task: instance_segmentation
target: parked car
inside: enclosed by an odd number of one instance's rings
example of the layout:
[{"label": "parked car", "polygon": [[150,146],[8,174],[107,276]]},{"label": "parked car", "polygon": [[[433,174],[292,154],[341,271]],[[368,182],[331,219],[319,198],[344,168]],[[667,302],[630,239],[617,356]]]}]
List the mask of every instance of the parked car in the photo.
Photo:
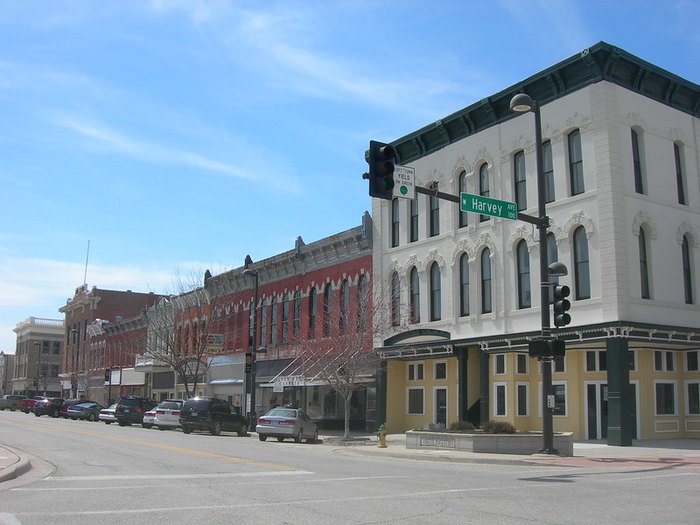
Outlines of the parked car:
[{"label": "parked car", "polygon": [[156,407],[154,407],[144,413],[141,425],[143,428],[148,429],[152,428],[154,426],[156,414]]},{"label": "parked car", "polygon": [[19,395],[9,394],[5,394],[0,399],[0,410],[8,409],[14,411],[20,408],[20,402],[26,399],[25,396]]},{"label": "parked car", "polygon": [[62,398],[57,398],[51,397],[37,400],[32,409],[33,413],[38,417],[42,415],[47,415],[55,418],[59,417],[60,411],[64,401]]},{"label": "parked car", "polygon": [[115,413],[117,402],[108,407],[101,410],[98,417],[100,421],[104,421],[106,424],[110,424],[116,420]]},{"label": "parked car", "polygon": [[64,418],[68,418],[69,417],[67,413],[69,408],[77,404],[84,403],[96,403],[90,400],[84,399],[68,399],[64,400],[59,415]]},{"label": "parked car", "polygon": [[181,411],[184,401],[171,399],[161,402],[156,408],[155,419],[154,423],[160,431],[170,428],[176,428],[180,427],[180,421]]},{"label": "parked car", "polygon": [[247,420],[226,401],[210,397],[195,397],[185,401],[181,409],[180,424],[184,433],[188,434],[195,430],[207,430],[213,435],[219,435],[222,430],[235,432],[240,436],[247,436]]},{"label": "parked car", "polygon": [[29,413],[32,412],[34,406],[37,401],[42,400],[47,398],[44,396],[35,396],[31,398],[23,399],[20,403],[20,410],[25,413]]},{"label": "parked car", "polygon": [[157,405],[156,401],[147,398],[127,396],[123,397],[119,400],[115,409],[115,416],[116,420],[120,426],[132,425],[134,423],[142,424],[144,413]]},{"label": "parked car", "polygon": [[264,441],[269,437],[276,437],[278,441],[282,441],[286,438],[292,438],[298,443],[305,439],[310,443],[316,442],[318,438],[318,431],[317,426],[307,415],[304,410],[293,408],[277,407],[272,409],[257,420],[256,431],[260,441]]},{"label": "parked car", "polygon": [[98,421],[98,419],[100,412],[104,407],[98,403],[90,402],[74,404],[68,407],[66,412],[66,416],[73,420],[82,419],[90,421]]}]

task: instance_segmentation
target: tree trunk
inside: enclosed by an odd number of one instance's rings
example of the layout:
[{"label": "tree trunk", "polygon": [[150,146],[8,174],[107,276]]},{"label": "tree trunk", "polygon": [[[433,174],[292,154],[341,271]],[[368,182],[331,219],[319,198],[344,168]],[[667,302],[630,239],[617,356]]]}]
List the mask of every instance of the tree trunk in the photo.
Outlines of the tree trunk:
[{"label": "tree trunk", "polygon": [[344,397],[344,439],[350,438],[350,406],[352,395],[352,390]]}]

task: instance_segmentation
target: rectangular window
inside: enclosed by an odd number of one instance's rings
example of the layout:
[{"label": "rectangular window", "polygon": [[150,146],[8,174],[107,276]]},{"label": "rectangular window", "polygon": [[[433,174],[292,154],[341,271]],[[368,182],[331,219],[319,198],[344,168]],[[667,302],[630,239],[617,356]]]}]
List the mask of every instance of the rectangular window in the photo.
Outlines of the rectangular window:
[{"label": "rectangular window", "polygon": [[686,371],[690,372],[699,370],[699,361],[700,351],[688,351],[686,354]]},{"label": "rectangular window", "polygon": [[580,194],[584,192],[584,178],[581,139],[581,135],[579,130],[575,130],[568,135],[568,142],[569,162],[571,194],[572,196]]},{"label": "rectangular window", "polygon": [[417,364],[408,364],[408,381],[419,381],[424,379],[424,366],[421,362]]},{"label": "rectangular window", "polygon": [[658,351],[654,351],[654,367],[655,371],[662,371],[671,372],[675,370],[674,363],[674,353],[671,351],[660,351],[656,350]]},{"label": "rectangular window", "polygon": [[494,374],[501,375],[506,373],[505,354],[498,354],[494,356]]},{"label": "rectangular window", "polygon": [[447,379],[447,364],[444,362],[438,362],[436,363],[435,364],[435,380],[443,380]]},{"label": "rectangular window", "polygon": [[656,415],[676,415],[675,391],[676,383],[668,382],[655,382],[655,397]]},{"label": "rectangular window", "polygon": [[698,381],[686,382],[686,395],[687,393],[686,407],[687,415],[700,415],[700,382]]},{"label": "rectangular window", "polygon": [[528,407],[529,403],[528,394],[528,384],[516,384],[517,400],[517,416],[527,416],[529,413]]},{"label": "rectangular window", "polygon": [[417,197],[413,199],[410,202],[409,210],[410,214],[410,229],[409,242],[416,242],[418,239],[418,202]]},{"label": "rectangular window", "polygon": [[495,400],[494,407],[494,416],[506,416],[507,414],[506,394],[507,390],[507,385],[503,383],[494,383],[494,396]]},{"label": "rectangular window", "polygon": [[515,154],[513,158],[514,166],[514,189],[515,201],[517,205],[517,210],[520,211],[527,209],[527,201],[525,159],[524,151],[520,151]]},{"label": "rectangular window", "polygon": [[543,144],[543,167],[545,182],[545,200],[547,204],[555,201],[555,191],[554,174],[551,141],[545,141]]},{"label": "rectangular window", "polygon": [[592,372],[601,371],[607,371],[607,355],[605,351],[586,351],[586,371]]},{"label": "rectangular window", "polygon": [[399,215],[399,198],[394,198],[391,203],[391,219],[392,223],[391,234],[391,247],[395,247],[399,246],[399,234],[400,230]]},{"label": "rectangular window", "polygon": [[424,412],[424,393],[423,388],[409,388],[407,397],[408,403],[407,411],[409,415],[422,415]]},{"label": "rectangular window", "polygon": [[566,416],[567,412],[566,407],[566,384],[552,384],[552,392],[554,396],[555,402],[555,407],[552,415]]},{"label": "rectangular window", "polygon": [[[430,196],[429,199],[430,214],[429,215],[429,233],[431,237],[439,235],[440,231],[439,214],[439,199],[434,196]],[[437,192],[438,188],[438,182],[433,182],[429,188]]]},{"label": "rectangular window", "polygon": [[517,364],[516,373],[521,374],[528,374],[528,362],[529,356],[526,354],[517,354],[516,361],[517,359]]},{"label": "rectangular window", "polygon": [[682,157],[681,147],[678,143],[674,143],[674,154],[675,160],[676,178],[678,198],[678,203],[684,205],[686,204],[684,178],[683,174]]}]

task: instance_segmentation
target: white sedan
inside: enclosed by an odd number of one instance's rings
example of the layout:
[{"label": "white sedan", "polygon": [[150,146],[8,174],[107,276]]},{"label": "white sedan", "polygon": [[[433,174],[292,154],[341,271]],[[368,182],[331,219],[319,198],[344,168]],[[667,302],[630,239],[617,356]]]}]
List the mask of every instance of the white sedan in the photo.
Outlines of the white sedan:
[{"label": "white sedan", "polygon": [[307,415],[302,409],[278,407],[272,409],[257,420],[256,431],[260,441],[264,441],[269,437],[275,437],[280,442],[287,438],[292,438],[298,443],[305,440],[309,443],[315,443],[318,438],[318,431],[317,426]]},{"label": "white sedan", "polygon": [[162,402],[155,408],[155,414],[154,425],[158,427],[159,430],[164,430],[168,428],[174,429],[180,427],[180,419],[181,411],[184,401],[182,400],[169,399]]},{"label": "white sedan", "polygon": [[101,410],[98,416],[98,420],[106,422],[104,423],[109,424],[116,421],[115,412],[117,404],[115,403],[108,407]]}]

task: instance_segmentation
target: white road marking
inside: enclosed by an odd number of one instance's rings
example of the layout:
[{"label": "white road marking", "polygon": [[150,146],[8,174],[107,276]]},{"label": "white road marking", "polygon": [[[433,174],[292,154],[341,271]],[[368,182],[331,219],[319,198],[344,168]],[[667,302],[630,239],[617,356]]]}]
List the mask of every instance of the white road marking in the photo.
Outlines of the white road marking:
[{"label": "white road marking", "polygon": [[271,471],[267,472],[222,473],[200,474],[177,474],[167,475],[163,474],[145,475],[114,475],[92,476],[49,476],[42,481],[57,481],[61,482],[68,481],[99,481],[122,480],[140,480],[163,479],[194,479],[217,478],[256,477],[295,475],[309,475],[314,473],[307,471]]}]

